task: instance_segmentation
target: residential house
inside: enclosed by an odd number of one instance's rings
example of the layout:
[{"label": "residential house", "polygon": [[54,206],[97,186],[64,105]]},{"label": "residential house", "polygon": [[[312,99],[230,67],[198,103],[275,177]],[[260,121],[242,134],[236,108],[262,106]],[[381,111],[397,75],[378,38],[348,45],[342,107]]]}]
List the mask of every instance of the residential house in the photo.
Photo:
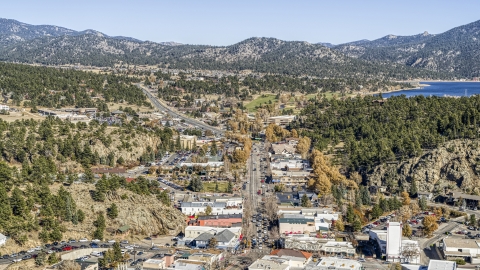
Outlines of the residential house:
[{"label": "residential house", "polygon": [[236,249],[239,245],[239,238],[236,237],[234,233],[229,230],[223,230],[213,237],[217,240],[217,244],[216,248],[221,249],[227,249],[231,250]]},{"label": "residential house", "polygon": [[293,157],[295,154],[295,146],[293,146],[289,144],[284,143],[280,143],[278,144],[273,144],[271,145],[273,154],[277,155],[281,155],[287,157]]},{"label": "residential house", "polygon": [[204,232],[194,239],[193,244],[195,247],[200,248],[204,248],[208,247],[210,240],[215,237],[214,236],[213,234],[208,232]]},{"label": "residential house", "polygon": [[420,198],[424,198],[428,201],[431,201],[433,198],[433,193],[429,192],[418,192],[417,195],[420,200]]},{"label": "residential house", "polygon": [[295,138],[291,137],[289,138],[285,138],[285,142],[289,144],[289,145],[296,146],[298,144],[299,140],[299,138]]}]

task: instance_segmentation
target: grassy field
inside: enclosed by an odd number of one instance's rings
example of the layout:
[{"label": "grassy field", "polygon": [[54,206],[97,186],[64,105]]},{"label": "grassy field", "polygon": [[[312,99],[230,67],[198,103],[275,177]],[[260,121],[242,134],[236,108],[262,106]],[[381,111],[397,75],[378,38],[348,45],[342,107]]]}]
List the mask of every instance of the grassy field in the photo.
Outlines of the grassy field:
[{"label": "grassy field", "polygon": [[203,191],[206,192],[226,192],[228,184],[228,182],[224,181],[218,181],[218,191],[215,191],[215,182],[203,183]]},{"label": "grassy field", "polygon": [[249,112],[253,112],[256,111],[255,107],[257,106],[261,106],[259,105],[267,103],[270,101],[274,102],[275,100],[276,102],[276,95],[267,95],[263,97],[261,96],[260,96],[254,100],[249,103],[245,106]]}]

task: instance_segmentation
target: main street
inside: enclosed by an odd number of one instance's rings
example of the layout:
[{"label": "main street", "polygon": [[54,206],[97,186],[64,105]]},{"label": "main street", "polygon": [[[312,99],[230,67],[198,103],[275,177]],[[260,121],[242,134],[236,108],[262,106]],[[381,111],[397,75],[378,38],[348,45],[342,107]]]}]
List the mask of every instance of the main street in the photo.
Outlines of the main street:
[{"label": "main street", "polygon": [[178,112],[164,103],[164,102],[156,97],[150,92],[148,88],[141,84],[134,84],[138,87],[142,89],[142,90],[150,100],[155,107],[161,111],[164,111],[174,118],[178,118],[184,120],[186,123],[203,129],[212,131],[216,137],[224,137],[224,131],[218,128],[209,125],[197,120],[188,117]]}]

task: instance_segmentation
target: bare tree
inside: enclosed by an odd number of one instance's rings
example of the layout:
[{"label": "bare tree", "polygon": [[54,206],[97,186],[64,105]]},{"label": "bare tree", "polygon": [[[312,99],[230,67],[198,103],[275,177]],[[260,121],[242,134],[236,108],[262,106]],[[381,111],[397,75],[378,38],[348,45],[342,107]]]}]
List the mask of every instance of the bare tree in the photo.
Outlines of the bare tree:
[{"label": "bare tree", "polygon": [[271,195],[267,197],[266,196],[264,210],[265,208],[265,213],[270,222],[271,222],[277,219],[278,215],[278,209],[277,198],[275,195]]},{"label": "bare tree", "polygon": [[402,246],[402,248],[401,255],[407,260],[405,261],[411,262],[416,259],[420,256],[420,251],[419,246],[413,243],[406,243],[406,244]]}]

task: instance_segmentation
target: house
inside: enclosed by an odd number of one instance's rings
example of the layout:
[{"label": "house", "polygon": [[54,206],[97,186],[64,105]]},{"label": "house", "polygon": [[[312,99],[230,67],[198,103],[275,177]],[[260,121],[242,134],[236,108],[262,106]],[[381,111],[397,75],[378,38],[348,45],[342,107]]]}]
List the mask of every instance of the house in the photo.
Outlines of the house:
[{"label": "house", "polygon": [[265,269],[272,270],[289,270],[290,268],[287,261],[285,260],[269,260],[259,259],[254,262],[248,267],[248,270],[267,270]]},{"label": "house", "polygon": [[273,154],[277,155],[281,155],[287,157],[291,157],[295,155],[295,147],[289,144],[283,143],[281,144],[273,144],[271,145]]},{"label": "house", "polygon": [[317,265],[312,268],[309,268],[309,270],[333,270],[331,269],[338,270],[361,270],[362,268],[362,264],[355,260],[346,259],[342,259],[334,257],[325,257],[321,258]]},{"label": "house", "polygon": [[206,227],[204,226],[187,226],[185,229],[185,235],[183,239],[181,240],[186,241],[192,241],[200,235],[206,232],[211,233],[209,234],[215,235],[219,233],[224,230],[228,230],[232,232],[236,237],[236,238],[240,238],[242,228],[240,227],[233,227],[225,229],[225,228]]},{"label": "house", "polygon": [[296,250],[292,249],[276,249],[271,252],[270,255],[265,256],[261,259],[267,260],[265,259],[272,260],[277,259],[286,260],[288,261],[288,265],[292,267],[297,267],[302,268],[306,266],[309,262],[311,262],[313,254],[305,251]]},{"label": "house", "polygon": [[222,231],[213,237],[217,240],[217,244],[216,248],[221,249],[232,249],[232,250],[237,248],[240,242],[239,243],[239,238],[236,237],[234,233],[229,230],[224,230]]},{"label": "house", "polygon": [[295,120],[296,116],[294,115],[284,115],[280,116],[273,116],[268,118],[267,121],[267,125],[272,123],[282,127],[284,127],[294,120]]},{"label": "house", "polygon": [[6,236],[0,233],[0,246],[1,246],[5,245],[7,238]]},{"label": "house", "polygon": [[418,192],[417,195],[420,200],[420,198],[424,198],[428,201],[431,201],[433,198],[433,193],[429,192]]},{"label": "house", "polygon": [[290,138],[286,138],[285,141],[287,143],[290,145],[295,146],[298,144],[299,140],[299,138],[295,138],[291,137]]},{"label": "house", "polygon": [[214,238],[214,235],[208,232],[206,232],[199,235],[199,236],[194,239],[194,243],[193,245],[198,248],[204,248],[208,247],[209,243],[212,238]]}]

